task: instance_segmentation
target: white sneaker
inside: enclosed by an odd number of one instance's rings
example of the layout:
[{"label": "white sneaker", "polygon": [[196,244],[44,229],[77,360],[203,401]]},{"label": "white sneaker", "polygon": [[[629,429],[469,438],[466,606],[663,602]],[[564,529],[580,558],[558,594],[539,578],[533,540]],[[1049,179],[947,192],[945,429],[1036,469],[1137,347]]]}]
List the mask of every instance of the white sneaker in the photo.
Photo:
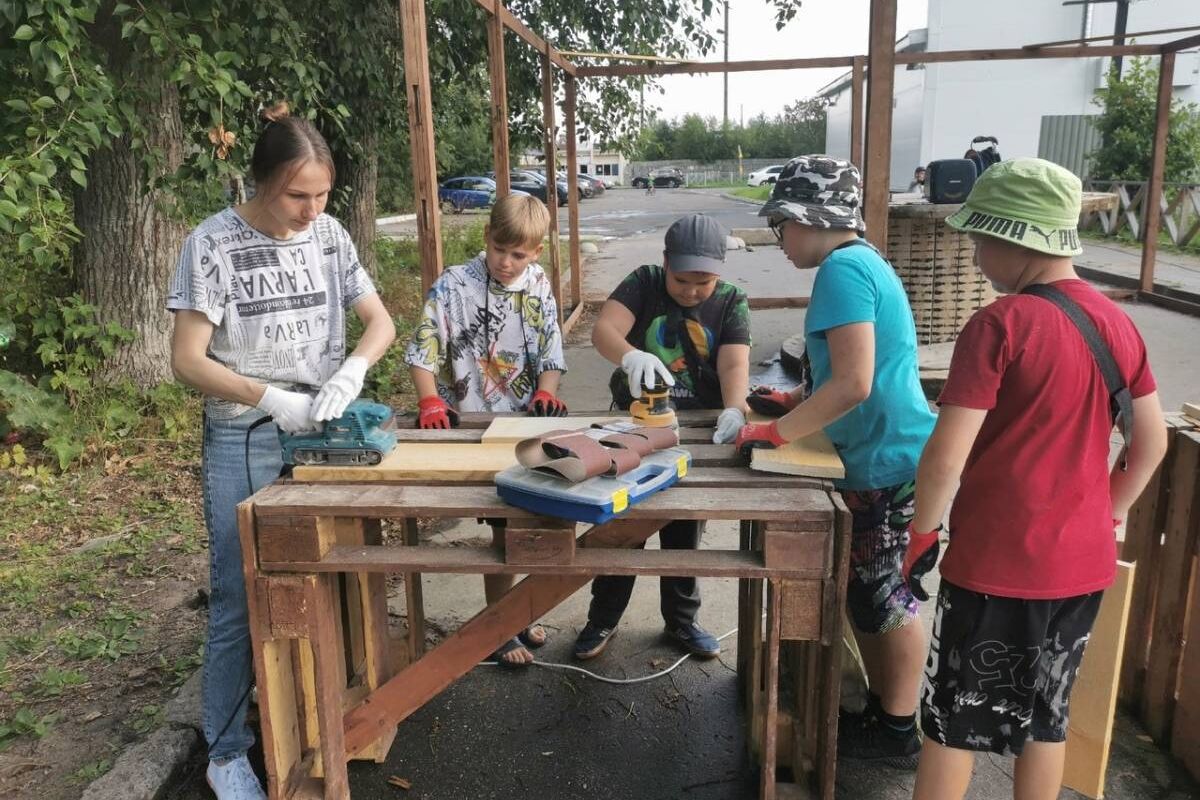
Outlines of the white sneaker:
[{"label": "white sneaker", "polygon": [[207,782],[219,800],[266,800],[266,795],[246,756],[242,755],[223,764],[210,760],[206,773]]}]

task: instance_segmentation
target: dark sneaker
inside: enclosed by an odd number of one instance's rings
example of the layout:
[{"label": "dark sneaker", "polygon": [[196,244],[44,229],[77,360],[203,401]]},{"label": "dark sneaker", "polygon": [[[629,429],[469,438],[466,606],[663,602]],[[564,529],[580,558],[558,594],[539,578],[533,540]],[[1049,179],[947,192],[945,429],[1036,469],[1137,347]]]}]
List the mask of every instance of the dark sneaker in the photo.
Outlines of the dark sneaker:
[{"label": "dark sneaker", "polygon": [[607,646],[617,629],[602,627],[589,621],[578,635],[573,647],[573,654],[576,659],[583,660],[589,660],[601,654]]},{"label": "dark sneaker", "polygon": [[915,724],[907,731],[898,731],[887,724],[874,714],[867,712],[860,715],[846,715],[839,718],[838,757],[877,761],[897,769],[916,770],[922,742],[920,734]]},{"label": "dark sneaker", "polygon": [[720,654],[720,644],[716,638],[696,623],[692,622],[685,625],[666,629],[666,635],[680,645],[690,654],[702,658],[713,658]]}]

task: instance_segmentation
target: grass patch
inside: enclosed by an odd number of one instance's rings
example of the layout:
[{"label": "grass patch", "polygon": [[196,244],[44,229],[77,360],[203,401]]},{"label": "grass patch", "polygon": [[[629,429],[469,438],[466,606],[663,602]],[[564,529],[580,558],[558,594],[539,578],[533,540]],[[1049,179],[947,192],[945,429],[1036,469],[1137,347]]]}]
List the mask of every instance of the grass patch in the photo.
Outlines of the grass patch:
[{"label": "grass patch", "polygon": [[[1081,238],[1091,241],[1111,243],[1115,242],[1129,247],[1140,248],[1142,243],[1133,237],[1127,229],[1123,228],[1114,236],[1107,235],[1097,230],[1080,230]],[[1200,236],[1194,237],[1185,247],[1180,247],[1172,241],[1169,234],[1164,230],[1160,230],[1158,241],[1158,251],[1195,256],[1200,256]]]},{"label": "grass patch", "polygon": [[766,202],[769,198],[774,185],[766,183],[765,185],[753,187],[747,186],[742,186],[730,192],[735,196],[761,202]]}]

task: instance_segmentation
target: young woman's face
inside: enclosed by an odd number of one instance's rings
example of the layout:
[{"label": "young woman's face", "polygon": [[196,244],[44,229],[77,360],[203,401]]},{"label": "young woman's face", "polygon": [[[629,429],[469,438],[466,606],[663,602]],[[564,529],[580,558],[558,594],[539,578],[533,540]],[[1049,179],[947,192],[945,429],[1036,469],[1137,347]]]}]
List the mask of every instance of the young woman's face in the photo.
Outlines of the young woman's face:
[{"label": "young woman's face", "polygon": [[683,307],[694,307],[705,301],[714,293],[719,276],[713,273],[691,271],[677,272],[671,270],[668,263],[666,271],[666,286],[669,296],[679,305]]},{"label": "young woman's face", "polygon": [[265,205],[265,210],[280,227],[292,232],[302,232],[324,211],[332,186],[330,170],[318,162],[310,160],[293,170],[285,169],[282,180],[287,181],[276,190]]},{"label": "young woman's face", "polygon": [[486,254],[487,269],[491,278],[504,286],[509,286],[519,279],[530,264],[537,260],[542,250],[541,242],[519,245],[504,244],[495,241],[490,232],[485,230]]}]

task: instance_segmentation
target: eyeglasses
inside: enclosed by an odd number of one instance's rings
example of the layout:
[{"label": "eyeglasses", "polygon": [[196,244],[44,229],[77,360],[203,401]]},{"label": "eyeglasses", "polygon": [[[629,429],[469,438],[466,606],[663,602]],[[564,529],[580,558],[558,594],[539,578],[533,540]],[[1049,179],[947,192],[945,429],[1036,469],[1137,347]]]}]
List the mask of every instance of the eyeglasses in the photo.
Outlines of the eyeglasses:
[{"label": "eyeglasses", "polygon": [[782,243],[783,233],[783,227],[789,220],[785,218],[780,219],[769,219],[768,226],[775,236],[778,242]]}]

